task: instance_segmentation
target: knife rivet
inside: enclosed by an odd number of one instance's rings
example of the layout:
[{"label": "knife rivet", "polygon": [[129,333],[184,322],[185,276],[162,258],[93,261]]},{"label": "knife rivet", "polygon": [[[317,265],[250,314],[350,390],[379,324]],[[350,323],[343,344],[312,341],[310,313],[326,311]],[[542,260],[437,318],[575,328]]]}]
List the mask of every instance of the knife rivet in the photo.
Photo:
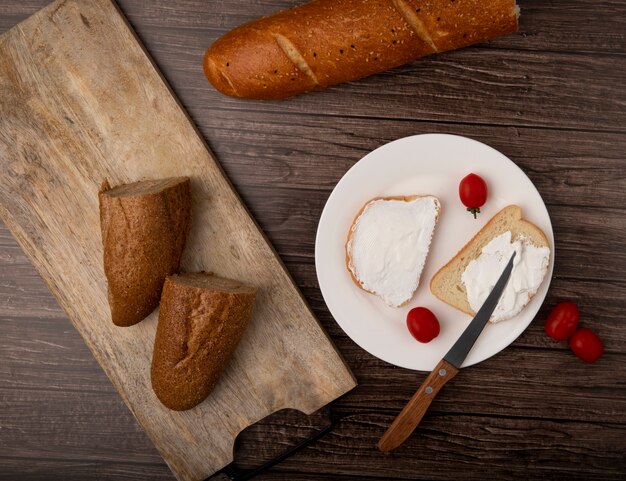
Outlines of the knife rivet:
[{"label": "knife rivet", "polygon": [[426,395],[427,394],[431,394],[433,392],[433,388],[429,386],[425,388]]},{"label": "knife rivet", "polygon": [[447,369],[440,369],[439,371],[439,375],[441,376],[445,376],[447,371],[445,370]]}]

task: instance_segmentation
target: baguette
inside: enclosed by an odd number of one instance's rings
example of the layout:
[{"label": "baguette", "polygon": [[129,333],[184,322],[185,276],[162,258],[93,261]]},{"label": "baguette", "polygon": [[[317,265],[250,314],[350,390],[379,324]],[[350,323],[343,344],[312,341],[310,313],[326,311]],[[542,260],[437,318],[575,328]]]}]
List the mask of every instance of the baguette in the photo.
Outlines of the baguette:
[{"label": "baguette", "polygon": [[105,180],[99,194],[101,227],[103,246],[104,271],[108,282],[108,297],[113,323],[118,326],[131,326],[141,321],[157,307],[165,278],[178,270],[185,242],[190,228],[191,208],[190,181],[188,177],[137,182],[118,186],[112,189]]},{"label": "baguette", "polygon": [[494,38],[517,30],[519,10],[514,0],[315,0],[308,3],[241,25],[215,41],[206,52],[203,65],[206,76],[216,89],[225,94],[236,97],[258,99],[279,99],[344,82],[350,81],[393,68],[430,54],[452,50]]},{"label": "baguette", "polygon": [[256,288],[243,285],[236,281],[205,273],[173,275],[165,281],[161,303],[152,361],[151,378],[153,389],[159,400],[168,408],[179,411],[189,409],[197,405],[210,394],[236,347],[252,316],[253,305],[257,292]]},{"label": "baguette", "polygon": [[[530,222],[522,219],[522,212],[519,206],[511,205],[504,208],[491,219],[487,223],[451,260],[436,273],[431,280],[430,287],[432,293],[442,301],[471,316],[477,314],[470,305],[466,288],[462,280],[462,276],[471,261],[478,258],[481,254],[484,247],[495,238],[510,231],[512,240],[525,239],[532,245],[539,248],[549,248],[549,242],[544,233],[536,226]],[[524,306],[531,300],[535,293],[530,292]],[[496,320],[492,317],[491,321],[495,322],[509,318],[507,316]]]},{"label": "baguette", "polygon": [[[430,195],[412,195],[408,196],[377,197],[367,201],[357,214],[349,230],[345,247],[347,268],[354,283],[360,288],[379,297],[390,307],[401,307],[410,301],[418,287],[420,278],[428,253],[433,234],[441,212],[441,205],[439,199]],[[407,211],[399,212],[396,207],[407,207],[417,200],[422,210]],[[371,214],[373,209],[378,209],[377,213]],[[365,219],[367,212],[370,218]],[[372,220],[372,215],[377,217]]]}]

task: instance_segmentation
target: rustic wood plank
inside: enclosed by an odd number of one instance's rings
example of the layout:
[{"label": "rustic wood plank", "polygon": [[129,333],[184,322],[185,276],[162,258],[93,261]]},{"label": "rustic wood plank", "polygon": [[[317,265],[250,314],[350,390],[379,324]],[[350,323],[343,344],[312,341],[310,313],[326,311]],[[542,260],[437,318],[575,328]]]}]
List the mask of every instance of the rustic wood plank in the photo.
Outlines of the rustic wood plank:
[{"label": "rustic wood plank", "polygon": [[[433,406],[416,433],[406,444],[391,455],[383,455],[375,449],[375,442],[394,417],[394,410],[364,409],[352,406],[338,406],[334,410],[339,420],[334,431],[275,469],[290,472],[373,476],[388,479],[395,477],[414,479],[410,474],[419,469],[420,476],[426,479],[460,479],[463,468],[472,474],[462,479],[486,479],[488,474],[498,479],[516,474],[531,478],[561,474],[571,476],[583,468],[587,479],[605,479],[625,472],[623,427],[609,422],[587,423],[526,418],[490,417],[441,413]],[[3,456],[54,459],[77,462],[118,463],[129,457],[142,463],[158,463],[157,455],[146,441],[142,441],[139,428],[121,414],[126,410],[114,393],[74,393],[71,399],[65,393],[7,390],[0,388],[3,399],[8,399],[9,415],[3,421],[3,430],[9,433],[13,442],[3,449]],[[250,466],[270,458],[278,448],[284,448],[309,431],[310,427],[323,424],[321,416],[312,423],[297,412],[285,411],[244,432],[240,437],[237,453],[238,464]],[[74,427],[71,434],[59,427],[69,423]],[[49,443],[38,443],[41,438],[49,439]],[[96,450],[93,439],[99,439]]]},{"label": "rustic wood plank", "polygon": [[[442,54],[363,80],[281,102],[243,101],[224,97],[209,86],[200,68],[202,56],[209,43],[221,33],[179,26],[185,14],[191,22],[203,22],[204,18],[231,18],[230,13],[242,10],[237,2],[222,4],[227,14],[213,15],[211,4],[190,1],[179,7],[172,7],[169,2],[162,1],[155,7],[139,2],[122,5],[136,21],[152,55],[193,117],[202,118],[202,113],[218,108],[238,110],[244,119],[248,110],[349,116],[422,120],[468,122],[484,124],[547,126],[553,128],[622,131],[626,130],[626,90],[618,88],[626,74],[626,55],[593,55],[554,51],[539,52],[514,50],[512,46],[495,49],[473,48]],[[591,38],[599,38],[601,42],[622,45],[614,51],[622,54],[626,35],[619,26],[620,12],[626,11],[624,2],[593,2],[604,12],[598,22],[578,21],[579,16],[586,19],[590,6],[581,0],[573,0],[573,8],[544,6],[534,1],[528,12],[531,19],[539,9],[553,16],[546,29],[553,30],[561,11],[573,12],[574,17],[564,24],[570,27],[564,38],[571,39],[571,31],[590,24],[593,31],[583,34],[581,44],[587,44]],[[258,11],[274,11],[278,5],[270,3]],[[527,33],[527,38],[517,35],[519,43],[535,35]],[[543,24],[540,18],[533,25]],[[594,33],[602,28],[602,35]],[[162,19],[173,22],[171,26]]]},{"label": "rustic wood plank", "polygon": [[626,51],[626,34],[621,20],[626,10],[626,5],[623,1],[585,0],[570,0],[556,4],[539,0],[518,0],[521,10],[519,35],[513,35],[501,38],[496,46],[520,49],[623,53]]},{"label": "rustic wood plank", "polygon": [[[615,375],[624,359],[623,354],[607,353],[600,362],[591,366],[582,363],[564,346],[559,350],[534,348],[517,343],[478,366],[464,370],[443,391],[432,408],[441,412],[523,417],[531,415],[539,418],[601,422],[606,419],[626,424],[626,382]],[[0,367],[0,380],[4,388],[18,391],[43,389],[58,392],[66,392],[70,398],[73,392],[110,393],[112,389],[98,365],[90,359],[89,353],[79,336],[74,333],[66,319],[29,319],[13,320],[0,318],[0,350],[4,353]],[[340,334],[333,337],[361,385],[344,397],[342,403],[368,408],[400,409],[424,378],[424,374],[394,367],[370,355],[354,344],[351,340]],[[606,334],[586,319],[585,324],[598,330],[606,341]]]},{"label": "rustic wood plank", "polygon": [[[577,359],[571,352],[520,348],[512,346],[477,366],[462,370],[439,394],[430,409],[442,413],[457,413],[493,416],[526,417],[559,420],[573,420],[593,422],[609,422],[625,424],[626,394],[626,383],[615,379],[614,374],[624,360],[623,355],[607,354],[602,362],[590,367]],[[418,373],[390,366],[364,352],[350,341],[338,338],[337,342],[348,360],[359,359],[351,365],[361,386],[356,390],[342,398],[342,404],[367,408],[391,409],[398,413],[426,377],[426,373]]]},{"label": "rustic wood plank", "polygon": [[[114,389],[110,389],[106,392],[81,392],[67,393],[56,391],[32,389],[26,390],[0,388],[0,396],[3,401],[4,414],[1,425],[4,439],[12,441],[2,445],[2,455],[14,457],[59,458],[67,460],[83,460],[93,462],[124,462],[130,461],[142,464],[159,464],[163,462],[159,454]],[[39,439],[47,439],[45,443],[38,442]]]},{"label": "rustic wood plank", "polygon": [[2,333],[2,361],[0,365],[0,378],[4,387],[19,390],[43,389],[71,393],[77,391],[92,393],[112,393],[114,388],[68,319],[64,316],[57,318],[37,319],[33,318],[9,319],[0,317],[0,329]]},{"label": "rustic wood plank", "polygon": [[245,116],[233,111],[221,111],[219,115],[201,115],[201,129],[215,150],[220,153],[220,160],[232,181],[243,191],[251,185],[324,190],[332,189],[345,172],[364,155],[385,143],[407,136],[433,132],[464,135],[486,143],[503,152],[525,171],[549,204],[573,204],[578,206],[621,207],[626,187],[626,135],[606,133],[422,122],[418,123],[390,120],[366,121],[354,118],[343,118],[332,121],[324,117],[304,116],[295,122],[291,117],[265,112],[249,113]]},{"label": "rustic wood plank", "polygon": [[470,48],[424,58],[411,64],[357,81],[302,95],[283,101],[259,101],[235,99],[222,95],[210,86],[199,68],[207,43],[205,36],[185,35],[174,29],[158,28],[149,41],[151,54],[194,119],[202,119],[204,113],[218,109],[238,110],[242,120],[253,111],[298,116],[291,121],[297,122],[303,115],[341,116],[369,118],[371,123],[379,119],[394,119],[470,123],[486,125],[533,126],[566,129],[625,132],[626,128],[626,89],[620,88],[626,75],[626,56]]},{"label": "rustic wood plank", "polygon": [[[4,457],[0,456],[0,480],[13,481],[17,479],[21,481],[83,481],[87,479],[131,481],[135,480],[150,481],[166,481],[175,479],[165,464],[140,464],[85,461],[73,461],[53,459],[19,458]],[[315,473],[304,473],[293,471],[275,471],[271,470],[255,478],[255,481],[275,481],[279,480],[300,481],[318,481],[322,480],[337,481],[379,481],[380,478],[336,474],[326,475]],[[388,481],[400,479],[387,477]],[[214,481],[228,481],[223,478]]]},{"label": "rustic wood plank", "polygon": [[83,481],[87,479],[132,481],[140,479],[146,481],[165,481],[176,480],[165,463],[152,464],[125,462],[119,463],[115,462],[94,460],[90,461],[80,460],[71,460],[44,458],[36,458],[29,456],[13,458],[0,455],[0,479],[8,481]]},{"label": "rustic wood plank", "polygon": [[52,295],[45,283],[6,226],[0,220],[0,273],[0,317],[19,317],[23,315],[27,317],[50,318],[66,317],[65,315]]},{"label": "rustic wood plank", "polygon": [[[523,50],[552,50],[590,52],[601,52],[623,54],[626,50],[626,36],[621,19],[626,12],[626,3],[621,0],[569,0],[555,4],[539,0],[517,0],[522,12],[519,33],[501,38],[480,47],[493,48],[513,48]],[[246,2],[244,9],[240,0],[231,0],[216,2],[207,2],[200,0],[180,0],[174,5],[166,0],[157,0],[147,3],[136,0],[120,0],[119,4],[147,44],[152,40],[148,32],[151,27],[172,27],[187,33],[191,30],[201,30],[208,42],[236,26],[259,16],[271,14],[281,9],[290,7],[302,2],[298,0],[255,0]],[[47,4],[48,0],[0,0],[0,32],[11,27]]]},{"label": "rustic wood plank", "polygon": [[[484,46],[491,48],[511,48],[527,50],[551,50],[624,53],[626,49],[626,36],[621,19],[626,12],[626,5],[623,1],[579,0],[569,0],[555,5],[537,0],[517,0],[522,12],[519,32],[496,40]],[[281,9],[303,3],[299,0],[254,0],[246,3],[246,8],[241,8],[241,0],[222,1],[216,4],[193,0],[178,1],[174,8],[165,0],[151,2],[150,7],[138,1],[122,1],[121,5],[132,21],[141,26],[139,30],[143,36],[146,27],[161,27],[165,25],[185,30],[194,29],[202,30],[209,40],[213,39],[240,24],[260,16],[272,14]]]},{"label": "rustic wood plank", "polygon": [[[622,427],[608,423],[598,424],[449,415],[429,413],[416,432],[400,449],[388,455],[380,453],[375,447],[375,443],[393,419],[394,414],[350,408],[339,408],[336,413],[340,419],[335,430],[303,452],[282,463],[279,469],[304,472],[351,474],[356,473],[366,476],[377,476],[383,479],[396,476],[411,479],[455,479],[474,480],[497,479],[619,479],[626,471],[626,459],[622,456],[626,447]],[[256,447],[253,456],[259,456],[266,447],[263,436],[257,436],[252,443]],[[345,464],[346,456],[350,456],[351,463]],[[281,430],[278,423],[274,429]]]},{"label": "rustic wood plank", "polygon": [[[279,260],[243,206],[211,154],[110,0],[58,0],[0,37],[0,159],[0,213],[45,280],[128,405],[179,479],[192,481],[203,479],[231,461],[233,441],[241,429],[278,409],[292,406],[310,413],[354,387],[354,379],[302,299]],[[255,284],[259,289],[254,318],[216,388],[204,402],[187,412],[173,412],[162,405],[151,390],[149,373],[156,326],[156,313],[131,329],[118,329],[111,323],[102,268],[102,250],[96,192],[105,177],[114,185],[144,178],[160,178],[180,175],[191,176],[193,221],[181,268],[188,271],[209,270]],[[298,319],[298,329],[294,331],[292,320]]]},{"label": "rustic wood plank", "polygon": [[[380,481],[379,477],[362,476],[357,474],[341,475],[335,473],[331,474],[313,473],[304,473],[300,471],[290,471],[278,468],[273,468],[273,469],[259,476],[255,481],[275,481],[279,480],[300,481],[316,481],[320,480],[339,481]],[[388,477],[384,478],[390,481],[405,479],[405,477]]]}]

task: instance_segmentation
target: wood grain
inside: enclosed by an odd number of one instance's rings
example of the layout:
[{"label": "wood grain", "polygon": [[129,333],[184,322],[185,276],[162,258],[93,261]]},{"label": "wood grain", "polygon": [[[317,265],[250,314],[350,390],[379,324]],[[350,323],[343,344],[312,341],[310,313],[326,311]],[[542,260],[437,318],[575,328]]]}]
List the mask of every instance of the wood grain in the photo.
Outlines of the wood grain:
[{"label": "wood grain", "polygon": [[[521,10],[519,34],[502,37],[480,47],[485,48],[506,48],[526,50],[595,52],[623,54],[626,50],[626,36],[621,19],[625,7],[623,0],[569,0],[564,4],[555,5],[541,0],[518,0]],[[162,30],[164,26],[186,34],[192,29],[205,35],[218,36],[246,21],[297,5],[299,0],[252,0],[246,3],[246,8],[241,8],[241,4],[235,0],[210,3],[200,0],[178,0],[174,6],[168,0],[154,0],[148,5],[140,1],[124,0],[119,3],[143,38],[145,32],[152,27]],[[0,3],[0,29],[4,30],[14,25],[47,4],[47,0],[26,0],[18,2],[7,0]]]},{"label": "wood grain", "polygon": [[[621,379],[615,379],[615,366],[623,364],[624,354],[607,353],[604,362],[593,366],[577,363],[572,353],[561,344],[553,343],[559,350],[526,346],[518,342],[474,369],[468,369],[441,393],[434,408],[438,411],[501,416],[523,417],[532,412],[534,417],[549,419],[601,422],[606,419],[626,425],[626,383]],[[5,353],[0,373],[5,388],[19,390],[43,389],[70,393],[78,391],[93,393],[110,392],[112,388],[94,360],[89,359],[89,352],[65,318],[43,320],[23,318],[18,320],[2,320],[4,336],[0,340],[0,350]],[[351,360],[351,367],[361,385],[342,399],[347,405],[399,411],[424,379],[425,375],[393,367],[364,352],[347,337],[334,336],[335,342],[347,359]],[[529,329],[536,330],[538,338],[544,328],[536,322]],[[603,333],[590,319],[585,324]]]},{"label": "wood grain", "polygon": [[[312,115],[470,123],[484,125],[527,126],[598,131],[624,131],[618,120],[623,121],[626,115],[623,107],[626,100],[626,94],[615,88],[626,75],[626,55],[590,55],[572,52],[545,52],[468,48],[428,57],[402,67],[357,81],[281,101],[244,101],[225,97],[211,87],[201,73],[195,74],[193,68],[201,60],[209,40],[202,36],[197,42],[160,30],[158,35],[164,45],[156,44],[151,52],[191,114],[215,107],[239,111],[242,119],[252,112],[271,112],[298,117],[303,114]],[[377,95],[382,87],[385,92],[385,96]]]},{"label": "wood grain", "polygon": [[[580,0],[569,0],[566,5],[556,6],[537,0],[517,0],[521,10],[519,34],[502,37],[482,46],[489,48],[512,48],[524,50],[556,50],[624,53],[626,45],[626,34],[621,27],[620,16],[624,7],[624,1]],[[150,8],[145,8],[142,4],[133,2],[123,2],[124,11],[141,26],[140,33],[146,28],[155,26],[161,28],[163,24],[162,19],[168,17],[168,26],[180,29],[197,29],[215,35],[220,35],[244,22],[297,5],[299,0],[254,0],[247,3],[245,9],[240,8],[240,4],[236,2],[221,2],[219,10],[213,8],[214,15],[205,15],[211,7],[199,0],[186,0],[177,2],[175,9],[165,0],[153,1]]]},{"label": "wood grain", "polygon": [[[420,435],[412,436],[401,448],[389,455],[382,454],[375,447],[376,441],[397,414],[392,411],[339,406],[334,412],[338,420],[334,431],[275,469],[284,473],[281,479],[298,479],[292,473],[316,473],[329,476],[354,474],[356,466],[360,475],[388,479],[415,479],[414,473],[418,472],[421,479],[510,479],[520,468],[528,479],[538,479],[542,476],[557,479],[583,479],[576,474],[582,470],[586,479],[618,479],[624,468],[622,426],[610,423],[589,423],[543,420],[530,417],[516,418],[444,413],[432,409],[421,424]],[[119,439],[130,431],[115,421],[111,430],[107,426],[120,411],[111,409],[105,400],[98,402],[95,396],[78,393],[68,402],[60,392],[56,395],[26,390],[18,398],[6,397],[13,404],[32,408],[43,416],[39,422],[18,409],[10,411],[16,420],[8,423],[18,443],[28,442],[38,432],[61,445],[65,452],[56,454],[46,452],[45,446],[32,446],[32,458],[45,458],[44,467],[56,462],[75,463],[116,464],[112,459],[123,457],[123,449],[101,449],[102,459],[98,459],[98,451],[78,445],[98,434],[105,447],[107,439]],[[241,465],[252,464],[271,455],[278,440],[284,439],[284,432],[302,429],[302,422],[296,413],[284,413],[281,417],[264,424],[263,429],[249,430],[242,434],[238,454]],[[54,429],[52,422],[62,423],[67,411],[76,429],[76,440],[72,441]],[[124,447],[137,455],[141,449],[133,435]],[[44,395],[47,399],[46,414],[34,407]],[[93,418],[105,410],[111,413],[101,423]],[[117,396],[111,392],[110,400],[117,401]],[[148,476],[155,469],[147,468]],[[43,420],[48,427],[42,430]]]},{"label": "wood grain", "polygon": [[[207,109],[225,108],[239,111],[241,119],[249,116],[249,111],[299,114],[332,115],[476,123],[485,125],[546,126],[553,128],[623,131],[626,96],[622,89],[614,89],[626,75],[626,56],[622,55],[626,36],[623,28],[618,28],[620,10],[625,8],[623,2],[575,2],[571,7],[555,8],[529,1],[530,27],[552,28],[557,18],[571,29],[557,49],[552,43],[559,38],[552,36],[537,49],[521,50],[505,44],[503,48],[469,48],[424,59],[399,69],[325,91],[298,97],[287,102],[245,102],[224,97],[209,86],[198,66],[207,45],[227,29],[245,20],[296,3],[288,0],[257,4],[259,8],[244,14],[235,2],[220,6],[221,15],[214,15],[210,4],[189,0],[174,8],[162,0],[152,9],[137,3],[121,4],[137,21],[139,34],[151,47],[151,54],[194,118]],[[583,45],[587,45],[595,39],[615,46],[608,54],[589,55]],[[234,9],[242,16],[217,31],[205,31],[207,23],[223,20]],[[516,38],[517,45],[526,45],[526,39],[536,37],[525,31],[496,41],[503,42],[508,38]],[[580,21],[586,17],[585,9],[595,8],[599,14],[591,21]],[[571,30],[590,27],[577,38]],[[579,49],[566,43],[576,37]],[[593,35],[600,29],[615,35]],[[385,96],[375,95],[384,84]],[[168,18],[168,24],[158,23],[158,18]],[[176,25],[187,17],[185,28]],[[539,14],[548,16],[544,24]],[[143,20],[147,26],[141,29]]]},{"label": "wood grain", "polygon": [[[525,479],[618,479],[624,468],[622,426],[606,423],[595,424],[528,419],[518,419],[431,413],[420,425],[421,436],[412,436],[402,447],[390,454],[380,453],[375,446],[376,440],[392,420],[395,414],[347,407],[337,409],[338,424],[333,432],[313,445],[307,453],[303,452],[281,464],[280,469],[286,471],[347,474],[353,473],[356,465],[363,476],[374,476],[384,479],[428,479],[435,480],[458,479],[476,480],[491,479],[514,479],[521,475]],[[343,462],[349,455],[351,463]]]},{"label": "wood grain", "polygon": [[[305,189],[331,190],[349,167],[363,156],[383,144],[402,137],[424,133],[437,132],[469,136],[490,145],[504,153],[523,169],[537,187],[547,203],[570,203],[575,205],[600,207],[612,205],[620,208],[626,181],[623,153],[626,149],[626,136],[619,134],[515,127],[485,126],[377,119],[372,122],[357,118],[342,118],[336,122],[320,116],[303,116],[295,122],[289,117],[267,112],[244,115],[230,111],[222,111],[219,116],[209,116],[201,122],[203,130],[214,148],[220,151],[227,171],[234,184],[242,188],[252,185]],[[303,134],[308,141],[302,141]]]},{"label": "wood grain", "polygon": [[[0,480],[13,481],[17,479],[33,481],[49,481],[52,473],[58,473],[66,481],[83,481],[87,479],[112,479],[125,481],[137,479],[148,481],[175,480],[166,464],[136,464],[131,462],[119,463],[96,461],[83,461],[47,458],[0,457]],[[18,463],[20,467],[18,471],[14,468]]]},{"label": "wood grain", "polygon": [[[232,445],[239,431],[274,411],[288,407],[311,413],[355,386],[351,374],[309,310],[282,265],[246,211],[208,150],[170,93],[113,4],[106,0],[84,2],[59,0],[0,37],[0,87],[5,94],[0,99],[0,156],[3,168],[0,177],[0,214],[49,286],[123,398],[180,480],[200,480],[232,461]],[[103,272],[97,196],[98,188],[105,177],[114,185],[147,178],[162,178],[182,175],[192,177],[193,224],[182,263],[182,270],[204,270],[253,283],[260,291],[255,310],[255,317],[212,395],[195,409],[177,414],[161,405],[150,388],[149,373],[157,313],[132,328],[118,329],[111,324]]]},{"label": "wood grain", "polygon": [[[297,284],[359,380],[359,386],[339,401],[339,423],[334,433],[257,479],[277,481],[432,479],[508,479],[619,480],[626,476],[624,461],[626,422],[624,355],[626,351],[626,279],[623,252],[626,191],[626,138],[624,134],[625,0],[518,0],[522,10],[520,32],[479,46],[418,62],[391,73],[284,103],[236,103],[213,92],[198,66],[205,47],[215,38],[244,21],[293,5],[299,0],[206,1],[200,0],[120,0],[120,5],[254,215],[260,218]],[[375,442],[425,376],[390,366],[367,354],[347,338],[329,314],[318,288],[313,261],[313,238],[323,202],[344,172],[369,151],[398,137],[429,132],[455,133],[475,138],[504,152],[528,174],[547,203],[557,234],[557,262],[550,292],[536,319],[512,346],[473,369],[466,370],[440,393],[422,424],[423,436],[413,436],[406,446],[386,457],[375,451]],[[174,479],[142,431],[12,236],[0,227],[0,480]],[[601,334],[609,353],[595,365],[580,364],[564,343],[555,343],[544,335],[543,322],[551,306],[561,300],[576,300],[582,312],[581,322]],[[305,422],[296,412],[282,411],[244,431],[239,437],[237,461],[250,468],[303,435]],[[48,0],[0,0],[0,31],[4,31],[47,4]],[[84,446],[71,441],[75,429]],[[2,456],[7,446],[16,456]],[[101,450],[106,461],[95,459]]]}]

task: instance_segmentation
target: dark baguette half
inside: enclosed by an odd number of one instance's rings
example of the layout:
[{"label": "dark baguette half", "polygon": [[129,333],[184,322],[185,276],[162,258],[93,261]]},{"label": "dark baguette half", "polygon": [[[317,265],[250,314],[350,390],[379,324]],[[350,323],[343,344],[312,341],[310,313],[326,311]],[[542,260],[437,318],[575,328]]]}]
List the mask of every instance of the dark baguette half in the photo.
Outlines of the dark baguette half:
[{"label": "dark baguette half", "polygon": [[242,25],[215,41],[206,52],[204,59],[204,70],[209,81],[222,93],[236,97],[260,99],[280,99],[311,90],[353,80],[396,67],[426,55],[455,49],[494,38],[517,30],[519,10],[514,0],[316,0]]},{"label": "dark baguette half", "polygon": [[167,278],[162,295],[151,370],[151,380],[154,392],[162,403],[169,408],[177,411],[190,409],[204,400],[214,388],[233,353],[251,319],[257,289],[232,280],[205,273],[174,275]]},{"label": "dark baguette half", "polygon": [[132,326],[147,317],[158,305],[165,278],[178,270],[191,221],[191,205],[190,182],[189,177],[181,177],[137,182],[110,188],[106,181],[99,194],[101,227],[103,246],[104,269],[108,284],[108,297],[113,323],[119,326]]}]

